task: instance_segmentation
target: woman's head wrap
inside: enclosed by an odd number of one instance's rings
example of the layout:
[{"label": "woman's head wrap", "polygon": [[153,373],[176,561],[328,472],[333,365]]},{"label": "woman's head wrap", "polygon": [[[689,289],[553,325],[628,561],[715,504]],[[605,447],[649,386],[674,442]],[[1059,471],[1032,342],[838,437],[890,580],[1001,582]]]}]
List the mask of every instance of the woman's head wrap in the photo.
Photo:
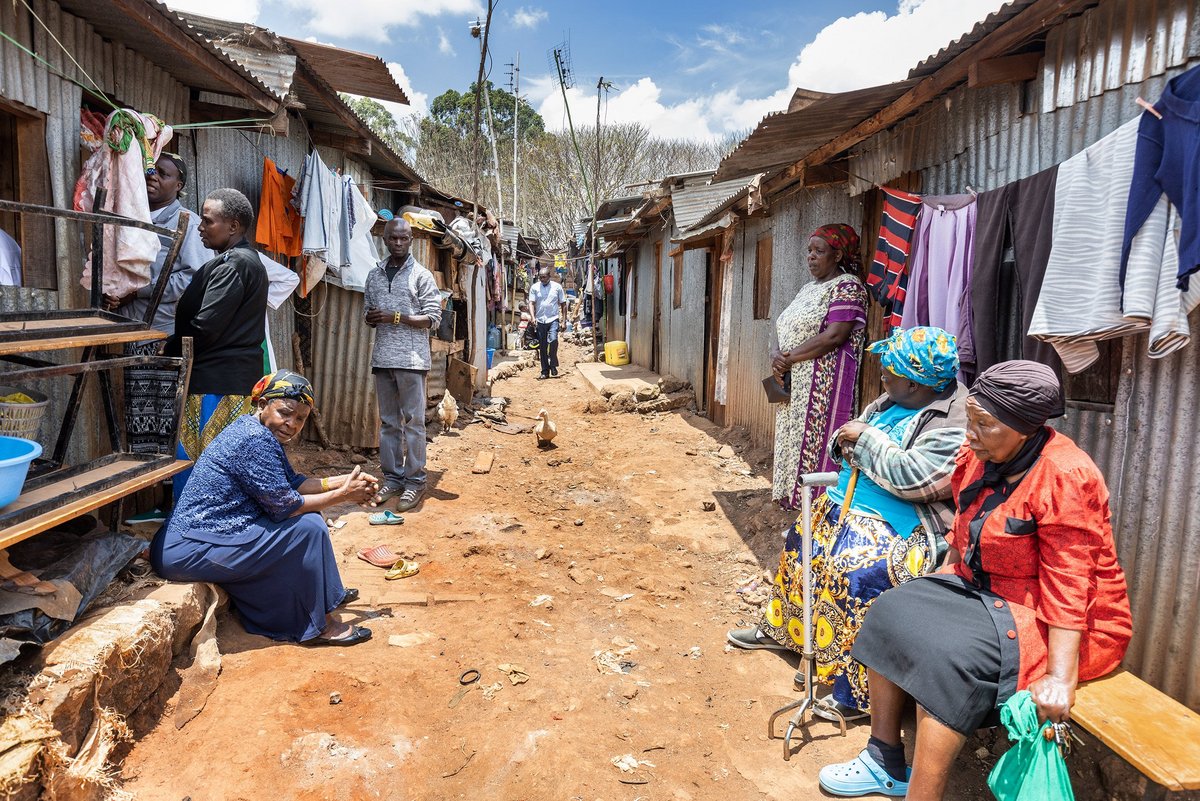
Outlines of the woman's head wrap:
[{"label": "woman's head wrap", "polygon": [[252,390],[251,397],[251,402],[255,404],[261,399],[271,400],[280,399],[296,400],[311,407],[315,405],[315,397],[312,385],[306,378],[294,372],[286,370],[279,370],[271,374],[262,377]]},{"label": "woman's head wrap", "polygon": [[960,366],[955,336],[938,327],[915,327],[907,330],[898,329],[888,338],[871,344],[866,348],[869,352],[881,354],[882,366],[899,376],[941,392],[953,383]]},{"label": "woman's head wrap", "polygon": [[825,240],[831,247],[842,252],[842,260],[838,263],[844,270],[851,271],[857,270],[860,262],[859,245],[859,236],[849,224],[840,223],[821,226],[811,235]]},{"label": "woman's head wrap", "polygon": [[1024,435],[1035,434],[1049,419],[1063,416],[1065,410],[1060,383],[1054,371],[1048,366],[1032,361],[1018,360],[999,363],[985,370],[978,376],[969,393],[983,408],[1005,425]]},{"label": "woman's head wrap", "polygon": [[177,154],[164,151],[160,154],[159,158],[168,160],[175,165],[179,172],[181,189],[187,182],[188,174],[186,165],[182,158]]}]

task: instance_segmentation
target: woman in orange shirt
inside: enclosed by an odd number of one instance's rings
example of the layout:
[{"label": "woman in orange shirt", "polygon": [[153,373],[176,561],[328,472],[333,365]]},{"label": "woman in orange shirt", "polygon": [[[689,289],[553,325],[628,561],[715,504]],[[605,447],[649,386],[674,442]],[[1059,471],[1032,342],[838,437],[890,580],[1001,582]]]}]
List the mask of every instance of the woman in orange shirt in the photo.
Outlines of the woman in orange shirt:
[{"label": "woman in orange shirt", "polygon": [[[867,748],[853,761],[822,768],[819,782],[826,791],[843,796],[878,794],[916,799],[942,799],[953,759],[974,729],[998,723],[998,707],[1020,689],[1029,689],[1042,720],[1067,721],[1078,681],[1099,677],[1118,667],[1131,636],[1131,619],[1124,575],[1116,556],[1105,480],[1091,459],[1068,438],[1044,425],[1049,418],[1063,415],[1062,392],[1053,370],[1036,362],[1016,361],[994,365],[979,376],[967,399],[967,438],[951,483],[958,511],[947,539],[951,547],[940,573],[911,581],[880,596],[867,614],[852,656],[868,668],[873,730]],[[918,721],[914,765],[906,767],[901,739],[901,714],[908,695],[917,701]]]}]

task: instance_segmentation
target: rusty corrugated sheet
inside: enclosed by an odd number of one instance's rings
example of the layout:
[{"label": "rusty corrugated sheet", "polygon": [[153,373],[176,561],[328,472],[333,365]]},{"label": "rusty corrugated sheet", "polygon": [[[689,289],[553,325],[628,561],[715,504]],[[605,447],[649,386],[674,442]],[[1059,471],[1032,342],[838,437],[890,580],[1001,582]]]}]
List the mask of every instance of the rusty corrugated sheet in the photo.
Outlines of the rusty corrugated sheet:
[{"label": "rusty corrugated sheet", "polygon": [[722,160],[712,180],[720,182],[745,177],[800,161],[813,151],[887,106],[916,84],[910,80],[829,95],[797,111],[771,114],[764,118],[750,135],[738,145],[736,149]]},{"label": "rusty corrugated sheet", "polygon": [[379,426],[373,379],[370,365],[373,331],[362,322],[364,313],[363,294],[323,283],[316,291],[313,306],[316,315],[312,318],[312,365],[309,370],[317,392],[326,433],[332,443],[363,447],[377,447]]},{"label": "rusty corrugated sheet", "polygon": [[[705,249],[683,251],[682,260],[664,257],[663,282],[664,287],[662,365],[659,373],[688,381],[692,386],[698,400],[702,397],[704,366],[705,294],[706,276]],[[679,309],[674,307],[674,292],[675,270],[677,266],[681,269],[682,277]]]},{"label": "rusty corrugated sheet", "polygon": [[[935,193],[995,188],[1065,160],[1140,113],[1135,98],[1158,99],[1168,78],[1200,63],[1200,10],[1194,0],[1164,0],[1150,4],[1136,0],[1109,0],[1049,31],[1041,76],[1028,86],[997,86],[979,90],[957,89],[892,130],[861,143],[852,156],[852,191],[859,192],[909,171],[920,171],[924,190]],[[1123,369],[1113,412],[1072,408],[1058,426],[1091,455],[1106,476],[1112,500],[1114,533],[1129,583],[1136,635],[1124,663],[1141,677],[1194,709],[1200,709],[1200,639],[1196,622],[1200,615],[1200,454],[1194,423],[1200,414],[1200,371],[1196,349],[1200,334],[1200,315],[1192,314],[1193,345],[1159,362],[1148,358],[1144,336],[1123,340]]]}]

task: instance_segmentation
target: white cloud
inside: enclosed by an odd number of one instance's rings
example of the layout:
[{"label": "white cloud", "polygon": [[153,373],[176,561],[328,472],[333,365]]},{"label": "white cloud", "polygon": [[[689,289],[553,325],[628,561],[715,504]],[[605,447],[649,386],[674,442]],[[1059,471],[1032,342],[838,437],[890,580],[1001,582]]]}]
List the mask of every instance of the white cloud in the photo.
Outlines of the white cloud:
[{"label": "white cloud", "polygon": [[429,97],[428,93],[416,91],[413,87],[411,81],[400,64],[395,62],[388,62],[387,66],[393,77],[409,99],[411,103],[407,106],[390,102],[383,102],[384,106],[389,109],[395,117],[400,118],[411,115],[424,116],[428,113],[428,103]]},{"label": "white cloud", "polygon": [[[443,16],[475,16],[485,12],[480,0],[423,0],[419,3],[406,0],[287,0],[288,4],[309,14],[305,23],[308,28],[320,32],[322,36],[334,38],[361,38],[379,42],[388,42],[390,28],[398,26],[415,26],[421,23],[423,18],[435,18]],[[231,0],[217,0],[223,3]]]},{"label": "white cloud", "polygon": [[166,0],[166,5],[173,10],[201,15],[219,19],[250,23],[256,22],[261,12],[261,0]]},{"label": "white cloud", "polygon": [[[828,92],[840,92],[904,79],[910,69],[971,29],[974,24],[1002,5],[1003,0],[898,0],[897,13],[872,12],[840,18],[817,33],[811,42],[804,46],[774,91],[762,94],[735,87],[672,104],[662,103],[662,90],[649,75],[610,95],[607,122],[642,122],[657,136],[710,140],[755,126],[766,114],[785,109],[796,87]],[[562,95],[553,75],[528,80],[528,95],[551,129],[566,126]],[[578,87],[567,92],[577,126],[594,124],[595,93]],[[698,40],[712,45],[728,35],[729,31],[710,25],[702,27]]]},{"label": "white cloud", "polygon": [[549,15],[546,10],[535,7],[527,6],[518,7],[511,15],[511,20],[514,26],[518,28],[535,28],[541,23],[547,20]]},{"label": "white cloud", "polygon": [[448,37],[443,29],[439,27],[438,29],[438,49],[440,54],[450,56],[456,55],[456,52]]}]

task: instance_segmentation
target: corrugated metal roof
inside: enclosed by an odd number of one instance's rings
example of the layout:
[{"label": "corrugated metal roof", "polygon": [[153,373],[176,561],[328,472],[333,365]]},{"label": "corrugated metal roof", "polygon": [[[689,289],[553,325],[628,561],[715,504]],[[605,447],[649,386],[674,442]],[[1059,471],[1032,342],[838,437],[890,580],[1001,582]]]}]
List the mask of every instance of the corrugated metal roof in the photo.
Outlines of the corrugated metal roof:
[{"label": "corrugated metal roof", "polygon": [[124,4],[108,0],[56,0],[63,9],[87,21],[103,37],[123,44],[168,72],[185,86],[216,92],[244,96],[266,110],[275,111],[282,99],[267,84],[189,25],[182,17],[157,0],[144,0],[144,13],[133,13]]},{"label": "corrugated metal roof", "polygon": [[922,78],[932,74],[971,47],[1029,6],[1036,0],[1012,0],[990,14],[984,19],[975,24],[971,30],[922,61],[908,73],[908,79]]},{"label": "corrugated metal roof", "polygon": [[836,94],[815,101],[799,111],[774,113],[763,119],[754,131],[731,153],[723,159],[714,176],[715,180],[726,181],[755,174],[798,162],[810,153],[871,116],[897,99],[917,83],[914,79]]},{"label": "corrugated metal roof", "polygon": [[409,105],[409,99],[393,77],[385,62],[377,56],[287,37],[283,37],[293,49],[337,91]]},{"label": "corrugated metal roof", "polygon": [[722,205],[745,188],[752,179],[752,175],[728,181],[687,186],[672,190],[672,205],[677,228],[685,231],[693,227],[709,212]]},{"label": "corrugated metal roof", "polygon": [[186,21],[188,25],[244,67],[281,98],[286,97],[291,90],[297,62],[296,55],[288,50],[279,37],[268,30],[254,25],[217,19],[195,14],[177,12]]}]

